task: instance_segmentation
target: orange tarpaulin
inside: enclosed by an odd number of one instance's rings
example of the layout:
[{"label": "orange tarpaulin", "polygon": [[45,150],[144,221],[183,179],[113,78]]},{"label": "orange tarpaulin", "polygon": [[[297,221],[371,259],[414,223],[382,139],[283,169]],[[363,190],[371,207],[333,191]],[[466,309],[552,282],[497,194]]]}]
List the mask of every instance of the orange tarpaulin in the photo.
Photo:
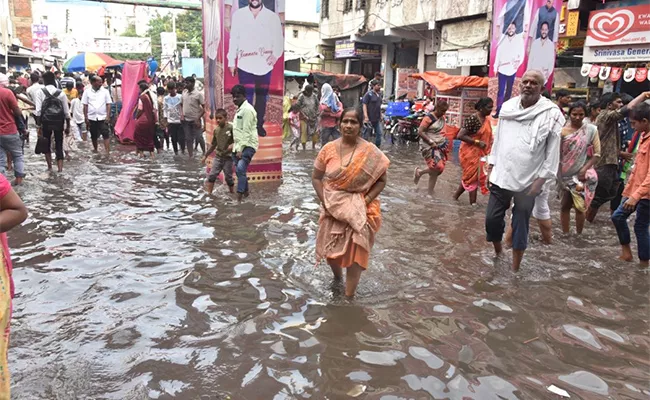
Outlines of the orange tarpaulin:
[{"label": "orange tarpaulin", "polygon": [[436,88],[436,90],[444,92],[463,87],[483,87],[487,88],[488,84],[488,77],[483,78],[475,76],[452,76],[443,72],[435,71],[428,71],[421,73],[411,74],[410,77],[424,80],[428,83]]}]

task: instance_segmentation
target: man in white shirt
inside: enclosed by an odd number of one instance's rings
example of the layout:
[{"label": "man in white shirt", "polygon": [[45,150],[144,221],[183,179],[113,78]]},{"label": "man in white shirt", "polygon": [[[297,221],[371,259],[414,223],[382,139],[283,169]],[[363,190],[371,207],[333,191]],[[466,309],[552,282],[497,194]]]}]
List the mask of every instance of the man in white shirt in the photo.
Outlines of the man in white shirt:
[{"label": "man in white shirt", "polygon": [[267,136],[263,126],[266,112],[266,106],[272,72],[275,64],[284,53],[284,39],[282,26],[279,17],[263,5],[261,0],[248,0],[248,7],[241,8],[234,13],[228,55],[228,67],[232,75],[239,77],[239,83],[245,87],[247,100],[251,105],[255,97],[254,105],[258,119],[258,136]]},{"label": "man in white shirt", "polygon": [[64,121],[65,123],[65,135],[70,134],[70,115],[67,97],[61,90],[56,87],[55,73],[47,72],[42,75],[45,87],[41,88],[40,92],[35,92],[35,99],[34,103],[37,116],[38,136],[47,139],[47,150],[43,148],[48,166],[48,170],[52,170],[51,145],[52,136],[54,136],[56,157],[58,171],[62,173],[64,156],[63,145]]},{"label": "man in white shirt", "polygon": [[[263,6],[270,10],[277,13],[283,25],[285,21],[285,0],[263,0]],[[229,33],[231,29],[231,18],[232,12],[233,0],[224,0],[225,9],[224,22],[224,27]],[[238,2],[238,9],[244,8],[248,6],[248,0],[234,0]]]},{"label": "man in white shirt", "polygon": [[110,151],[109,128],[106,121],[110,114],[112,101],[109,91],[103,87],[103,80],[100,76],[96,75],[91,78],[91,87],[85,90],[83,94],[82,101],[86,127],[91,134],[91,139],[93,144],[94,152],[98,153],[98,141],[100,134],[103,138],[106,154],[108,155]]},{"label": "man in white shirt", "polygon": [[527,69],[539,70],[544,75],[545,81],[545,86],[554,69],[555,61],[555,44],[549,37],[549,25],[547,22],[543,22],[540,29],[541,30],[541,34],[540,38],[534,40],[531,46],[531,50],[529,54]]},{"label": "man in white shirt", "polygon": [[216,71],[217,56],[221,35],[221,19],[219,7],[215,4],[215,0],[205,0],[203,6],[205,11],[206,21],[205,41],[206,55],[208,59],[208,72],[207,81],[210,106],[210,119],[214,119],[214,115],[217,109],[217,86]]},{"label": "man in white shirt", "polygon": [[502,104],[512,96],[512,91],[517,71],[522,63],[524,58],[524,52],[525,48],[524,41],[524,34],[516,34],[516,27],[514,23],[511,23],[506,32],[506,36],[501,39],[496,50],[496,55],[494,63],[494,73],[498,78],[497,108],[495,116],[498,117]]},{"label": "man in white shirt", "polygon": [[513,271],[518,271],[528,243],[529,221],[535,205],[536,197],[541,193],[545,183],[556,178],[559,165],[561,130],[565,120],[559,108],[551,101],[541,96],[544,76],[538,71],[527,71],[521,79],[520,87],[521,95],[507,101],[503,105],[493,147],[489,156],[487,171],[491,185],[485,223],[487,235],[487,241],[492,242],[497,255],[502,254],[502,243],[505,225],[505,215],[514,198],[514,206],[512,215],[513,243]]},{"label": "man in white shirt", "polygon": [[[41,92],[44,86],[39,82],[41,78],[37,73],[33,73],[30,77],[31,82],[31,86],[26,91],[28,96],[32,102],[35,102],[36,97],[38,92]],[[34,110],[32,115],[36,123],[38,115],[36,110]]]}]

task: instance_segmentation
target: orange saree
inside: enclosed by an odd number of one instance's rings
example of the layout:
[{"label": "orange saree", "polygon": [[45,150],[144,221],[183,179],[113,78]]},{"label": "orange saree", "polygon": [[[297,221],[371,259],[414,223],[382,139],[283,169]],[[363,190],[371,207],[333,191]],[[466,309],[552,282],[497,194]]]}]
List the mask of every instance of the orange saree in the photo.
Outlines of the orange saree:
[{"label": "orange saree", "polygon": [[340,158],[340,139],[323,146],[314,164],[316,170],[324,171],[323,190],[325,208],[321,210],[316,241],[316,255],[319,262],[325,257],[332,266],[348,267],[356,263],[364,269],[368,267],[369,254],[374,242],[375,235],[381,227],[380,201],[376,198],[366,207],[365,196],[372,187],[387,170],[390,163],[387,157],[374,145],[361,139],[349,165],[344,167]]},{"label": "orange saree", "polygon": [[463,187],[466,191],[471,192],[480,187],[481,193],[485,195],[489,193],[487,186],[487,177],[485,173],[485,163],[481,162],[481,158],[490,154],[493,141],[492,127],[488,117],[481,125],[476,116],[472,115],[466,119],[478,122],[479,129],[472,132],[470,127],[473,123],[463,125],[473,139],[482,141],[488,145],[484,150],[475,145],[464,142],[460,146],[459,157],[462,170],[462,177],[461,179]]}]

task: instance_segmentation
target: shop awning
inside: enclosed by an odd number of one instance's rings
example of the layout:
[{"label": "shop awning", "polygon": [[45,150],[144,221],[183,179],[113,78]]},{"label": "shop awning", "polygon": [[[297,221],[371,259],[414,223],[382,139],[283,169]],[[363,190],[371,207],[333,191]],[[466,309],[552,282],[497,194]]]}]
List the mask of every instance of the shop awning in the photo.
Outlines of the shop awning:
[{"label": "shop awning", "polygon": [[336,74],[323,71],[311,71],[314,77],[319,84],[328,83],[333,86],[338,86],[342,91],[354,88],[363,84],[367,82],[367,80],[364,76],[360,75],[348,74]]},{"label": "shop awning", "polygon": [[462,87],[488,87],[488,77],[466,76],[455,76],[449,75],[443,72],[435,71],[428,71],[426,72],[413,74],[409,75],[414,78],[422,79],[431,85],[436,88],[436,90],[445,92]]},{"label": "shop awning", "polygon": [[298,72],[286,70],[284,72],[284,76],[286,77],[303,78],[307,78],[309,75],[309,73]]}]

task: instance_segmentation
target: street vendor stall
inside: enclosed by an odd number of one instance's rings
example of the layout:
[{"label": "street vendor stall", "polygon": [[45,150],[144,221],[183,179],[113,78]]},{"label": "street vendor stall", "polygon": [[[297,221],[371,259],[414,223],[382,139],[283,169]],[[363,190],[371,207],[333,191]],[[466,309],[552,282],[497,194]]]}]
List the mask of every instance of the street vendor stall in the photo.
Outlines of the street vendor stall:
[{"label": "street vendor stall", "polygon": [[433,87],[435,94],[435,98],[436,102],[445,100],[450,105],[446,115],[447,128],[447,134],[451,139],[455,137],[466,117],[475,113],[474,106],[477,100],[488,95],[488,78],[484,78],[475,76],[452,76],[442,72],[434,71],[412,74],[411,77],[424,80]]}]

